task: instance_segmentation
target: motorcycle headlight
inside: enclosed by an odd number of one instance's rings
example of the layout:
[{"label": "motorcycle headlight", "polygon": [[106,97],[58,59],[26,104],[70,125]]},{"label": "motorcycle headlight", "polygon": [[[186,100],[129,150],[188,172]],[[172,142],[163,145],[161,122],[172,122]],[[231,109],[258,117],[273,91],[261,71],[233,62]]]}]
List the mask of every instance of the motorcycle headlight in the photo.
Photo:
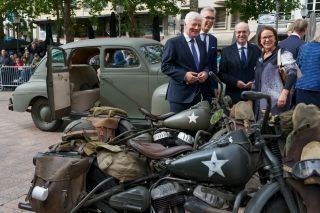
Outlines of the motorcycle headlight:
[{"label": "motorcycle headlight", "polygon": [[292,171],[293,176],[298,179],[303,180],[304,180],[311,177],[320,177],[320,159],[306,159],[308,160],[303,160],[298,162],[293,166]]}]

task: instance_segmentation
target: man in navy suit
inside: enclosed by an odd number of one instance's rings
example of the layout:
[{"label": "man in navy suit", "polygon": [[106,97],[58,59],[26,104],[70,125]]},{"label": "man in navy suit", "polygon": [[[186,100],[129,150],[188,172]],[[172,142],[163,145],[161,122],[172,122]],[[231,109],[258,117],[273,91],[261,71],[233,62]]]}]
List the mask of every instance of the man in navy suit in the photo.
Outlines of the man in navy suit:
[{"label": "man in navy suit", "polygon": [[297,58],[299,49],[301,45],[305,43],[303,40],[304,37],[307,29],[308,24],[306,20],[302,19],[297,19],[293,24],[293,31],[289,37],[283,40],[279,43],[280,48],[282,48],[286,49],[292,53],[293,54],[293,58],[296,59]]},{"label": "man in navy suit", "polygon": [[244,22],[239,22],[235,27],[235,32],[236,42],[233,44],[223,49],[218,74],[221,79],[226,85],[226,95],[230,96],[234,105],[241,100],[241,92],[247,90],[251,90],[253,84],[254,76],[254,72],[257,60],[261,56],[261,52],[259,48],[255,45],[249,43],[248,40],[250,33],[248,24]]},{"label": "man in navy suit", "polygon": [[[202,9],[200,13],[203,17],[202,23],[201,30],[199,37],[204,43],[205,45],[205,50],[207,54],[208,63],[208,67],[210,71],[213,71],[216,75],[217,73],[217,38],[211,34],[209,32],[213,26],[215,21],[215,16],[216,12],[214,8],[210,7],[206,7]],[[215,82],[212,78],[210,79],[209,80],[211,85],[211,89],[214,94],[217,95],[218,91],[217,86],[217,82]]]},{"label": "man in navy suit", "polygon": [[161,68],[162,72],[170,77],[170,79],[167,91],[166,98],[169,102],[171,112],[179,112],[187,109],[201,100],[201,94],[204,100],[210,100],[212,96],[210,92],[210,83],[208,80],[208,75],[207,58],[205,50],[204,43],[196,39],[199,35],[201,29],[202,17],[198,12],[189,12],[185,17],[184,32],[179,36],[168,40],[165,44]]}]

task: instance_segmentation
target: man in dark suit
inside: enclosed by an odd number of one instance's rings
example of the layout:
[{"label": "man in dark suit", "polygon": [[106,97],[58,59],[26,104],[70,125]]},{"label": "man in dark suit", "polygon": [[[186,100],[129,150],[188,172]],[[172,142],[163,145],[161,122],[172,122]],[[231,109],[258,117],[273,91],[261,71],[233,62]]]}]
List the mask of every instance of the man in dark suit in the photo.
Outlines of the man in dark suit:
[{"label": "man in dark suit", "polygon": [[241,92],[247,90],[251,90],[253,84],[254,76],[254,72],[257,60],[261,56],[261,52],[259,48],[255,45],[249,43],[248,39],[250,32],[248,24],[244,22],[239,22],[235,27],[235,32],[236,42],[233,44],[223,49],[218,74],[221,79],[226,85],[226,95],[229,95],[231,98],[234,105],[241,100]]},{"label": "man in dark suit", "polygon": [[297,58],[299,49],[301,45],[305,43],[303,40],[304,37],[307,29],[308,24],[306,20],[302,19],[297,19],[293,24],[293,31],[289,37],[283,40],[279,43],[280,48],[282,48],[286,49],[292,53],[293,54],[293,58],[296,59]]},{"label": "man in dark suit", "polygon": [[[217,73],[217,38],[211,34],[209,32],[213,26],[214,25],[215,17],[216,12],[214,8],[210,7],[206,7],[202,9],[200,13],[203,17],[202,23],[201,30],[199,37],[204,43],[205,45],[205,50],[207,54],[208,63],[208,67],[210,71],[213,71],[216,75]],[[218,93],[217,82],[215,82],[211,77],[209,80],[211,85],[211,89],[214,94],[217,95]]]},{"label": "man in dark suit", "polygon": [[199,41],[196,39],[200,32],[201,28],[202,17],[199,13],[193,12],[189,12],[185,17],[184,32],[179,36],[168,40],[165,44],[161,68],[162,72],[170,77],[170,79],[167,91],[166,98],[169,102],[170,106],[170,111],[177,112],[187,109],[201,100],[201,94],[204,100],[210,100],[212,96],[210,98],[210,85],[208,80],[208,71],[206,54],[203,42]]}]

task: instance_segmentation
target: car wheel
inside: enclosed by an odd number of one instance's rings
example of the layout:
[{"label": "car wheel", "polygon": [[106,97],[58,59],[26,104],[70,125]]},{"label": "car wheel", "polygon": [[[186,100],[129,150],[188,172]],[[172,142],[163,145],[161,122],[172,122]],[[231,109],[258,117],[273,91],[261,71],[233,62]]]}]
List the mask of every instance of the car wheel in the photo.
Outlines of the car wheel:
[{"label": "car wheel", "polygon": [[34,102],[31,109],[31,113],[32,119],[36,127],[43,131],[50,131],[52,132],[57,130],[62,124],[62,120],[60,119],[55,120],[50,122],[46,122],[41,116],[41,110],[43,110],[48,107],[49,107],[47,99],[41,98],[43,99],[39,99]]}]

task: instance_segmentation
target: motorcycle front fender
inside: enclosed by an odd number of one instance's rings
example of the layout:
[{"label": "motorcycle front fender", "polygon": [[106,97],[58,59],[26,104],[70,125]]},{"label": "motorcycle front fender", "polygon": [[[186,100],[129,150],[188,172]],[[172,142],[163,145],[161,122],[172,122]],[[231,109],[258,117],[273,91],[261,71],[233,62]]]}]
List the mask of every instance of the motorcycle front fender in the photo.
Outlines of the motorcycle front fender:
[{"label": "motorcycle front fender", "polygon": [[278,192],[280,191],[280,186],[278,182],[273,182],[273,183],[265,185],[259,190],[257,191],[253,197],[249,202],[245,209],[244,213],[256,213],[261,212],[262,209],[266,204],[270,198]]}]

